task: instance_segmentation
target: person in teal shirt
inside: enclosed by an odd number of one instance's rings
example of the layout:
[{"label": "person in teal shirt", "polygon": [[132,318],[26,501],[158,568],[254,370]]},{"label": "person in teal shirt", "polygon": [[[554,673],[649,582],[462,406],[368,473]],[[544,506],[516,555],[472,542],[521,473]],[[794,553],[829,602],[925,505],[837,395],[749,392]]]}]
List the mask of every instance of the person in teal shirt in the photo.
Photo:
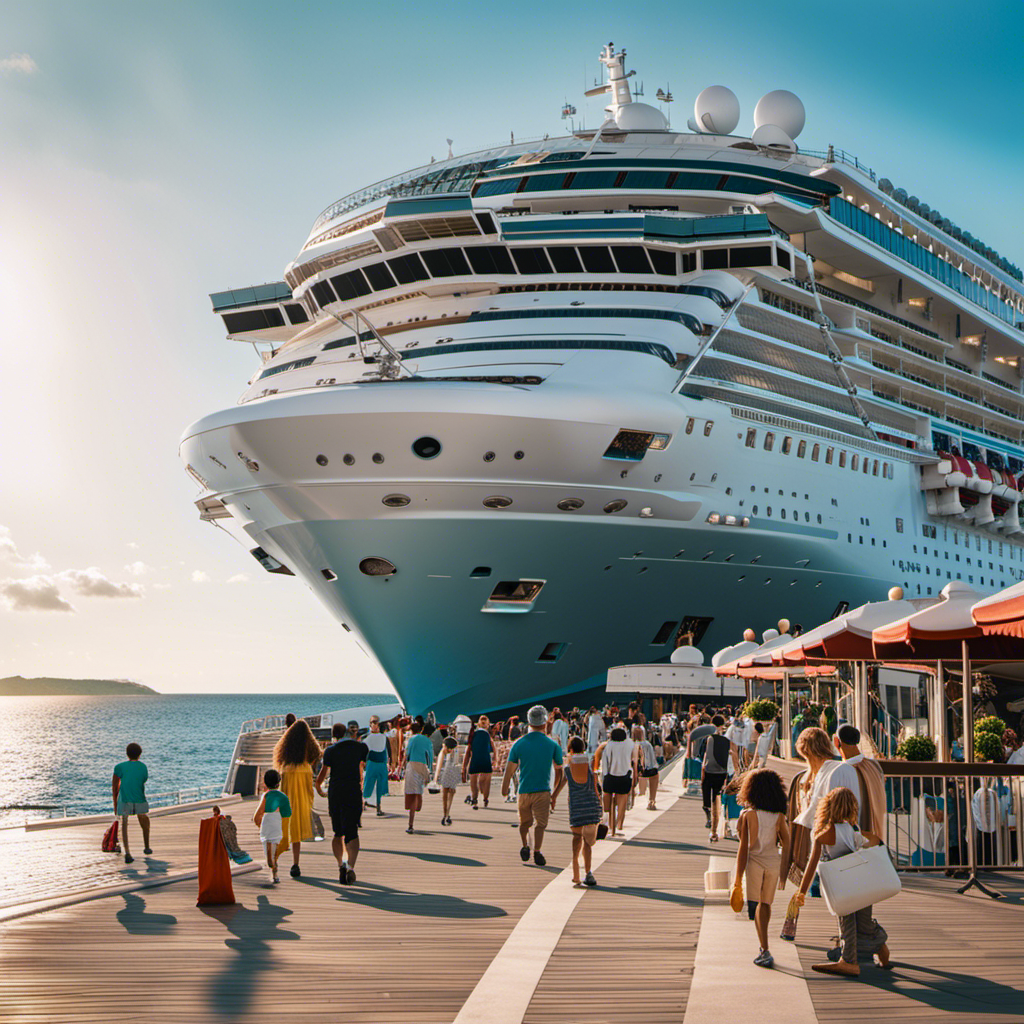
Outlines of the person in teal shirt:
[{"label": "person in teal shirt", "polygon": [[535,822],[533,854],[535,865],[544,866],[547,861],[540,849],[551,811],[551,787],[553,768],[563,763],[563,753],[560,744],[543,733],[547,720],[547,709],[537,704],[528,711],[529,733],[515,741],[511,748],[502,785],[502,796],[508,796],[512,775],[518,766],[520,772],[518,803],[521,844],[520,856],[525,863],[530,857],[529,830]]},{"label": "person in teal shirt", "polygon": [[422,808],[422,795],[433,766],[434,753],[432,744],[429,738],[423,734],[423,723],[417,720],[412,722],[410,728],[412,734],[401,759],[405,767],[404,791],[405,797],[405,806],[409,813],[408,833],[414,833],[414,820],[416,812]]},{"label": "person in teal shirt", "polygon": [[150,846],[150,828],[149,807],[145,794],[145,784],[148,779],[148,767],[140,760],[142,749],[139,744],[132,742],[127,745],[126,750],[127,760],[116,765],[113,772],[112,783],[112,790],[115,815],[121,819],[125,864],[131,864],[134,859],[130,852],[127,825],[129,816],[137,816],[142,830],[144,845],[144,854],[149,856],[153,852]]}]

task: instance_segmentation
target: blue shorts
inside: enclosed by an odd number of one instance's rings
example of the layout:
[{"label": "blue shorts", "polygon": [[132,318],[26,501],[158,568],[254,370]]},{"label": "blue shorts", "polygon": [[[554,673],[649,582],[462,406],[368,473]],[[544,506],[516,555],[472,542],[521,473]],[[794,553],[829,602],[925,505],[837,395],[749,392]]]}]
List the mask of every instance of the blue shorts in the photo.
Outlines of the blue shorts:
[{"label": "blue shorts", "polygon": [[117,816],[121,817],[145,814],[149,814],[149,807],[148,802],[133,802],[123,801],[119,798],[117,805]]}]

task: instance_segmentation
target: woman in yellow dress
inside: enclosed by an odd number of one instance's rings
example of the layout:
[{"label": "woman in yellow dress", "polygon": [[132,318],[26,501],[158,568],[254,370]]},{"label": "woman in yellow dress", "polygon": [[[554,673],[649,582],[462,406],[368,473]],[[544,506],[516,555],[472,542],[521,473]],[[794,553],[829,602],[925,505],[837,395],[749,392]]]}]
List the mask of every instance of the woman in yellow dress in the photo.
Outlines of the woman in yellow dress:
[{"label": "woman in yellow dress", "polygon": [[300,877],[301,873],[299,865],[301,842],[313,839],[312,817],[313,805],[313,766],[321,756],[321,750],[306,720],[299,719],[287,728],[274,750],[274,766],[281,774],[280,790],[287,796],[292,810],[291,818],[283,819],[283,837],[277,849],[278,858],[291,846],[293,863],[290,873],[292,877]]}]

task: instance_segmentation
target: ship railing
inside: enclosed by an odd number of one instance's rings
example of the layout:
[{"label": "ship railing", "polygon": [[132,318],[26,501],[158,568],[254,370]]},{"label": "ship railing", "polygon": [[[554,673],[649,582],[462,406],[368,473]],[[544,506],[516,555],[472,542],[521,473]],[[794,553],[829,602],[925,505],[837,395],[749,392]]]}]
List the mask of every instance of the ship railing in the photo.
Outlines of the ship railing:
[{"label": "ship railing", "polygon": [[[225,789],[220,785],[211,785],[187,787],[170,791],[147,794],[147,801],[151,807],[169,807],[218,798],[223,795]],[[47,809],[46,819],[59,819],[72,818],[78,816],[77,812],[69,813],[68,806],[58,806]],[[91,814],[96,812],[82,812],[87,814]]]},{"label": "ship railing", "polygon": [[872,720],[870,729],[872,742],[883,758],[894,758],[899,739],[904,727],[902,721],[890,713],[877,699],[873,693],[872,698],[874,705],[874,716]]},{"label": "ship railing", "polygon": [[1024,810],[1024,765],[978,763],[885,761],[883,765],[887,806],[884,840],[900,871],[1024,871],[1020,824]]},{"label": "ship railing", "polygon": [[286,716],[283,714],[273,714],[243,722],[239,732],[245,733],[275,729],[283,729],[285,726],[285,720]]},{"label": "ship railing", "polygon": [[860,162],[858,157],[843,150],[831,146],[825,151],[819,151],[800,148],[798,154],[820,159],[827,163],[842,163],[851,167],[867,176],[873,182],[877,181],[874,170],[864,163]]}]

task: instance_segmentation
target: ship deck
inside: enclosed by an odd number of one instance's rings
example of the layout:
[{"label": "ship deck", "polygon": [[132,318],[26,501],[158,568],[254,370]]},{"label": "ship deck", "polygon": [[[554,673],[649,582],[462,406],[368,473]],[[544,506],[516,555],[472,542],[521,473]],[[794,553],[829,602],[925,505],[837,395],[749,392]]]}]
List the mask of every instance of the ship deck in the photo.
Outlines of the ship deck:
[{"label": "ship deck", "polygon": [[[0,830],[0,859],[7,906],[0,910],[0,1020],[7,1022],[263,1022],[294,1017],[311,1022],[540,1024],[585,1021],[589,1024],[697,1024],[753,1014],[759,1022],[836,1024],[872,1019],[974,1022],[1019,1021],[1024,1013],[1024,878],[1006,874],[996,878],[1005,900],[956,895],[956,883],[941,876],[904,876],[904,892],[875,911],[889,932],[894,968],[864,967],[859,982],[812,973],[837,928],[820,900],[808,900],[795,945],[773,940],[776,971],[759,970],[750,961],[758,949],[752,924],[730,912],[723,895],[703,893],[709,854],[734,855],[732,842],[709,848],[698,798],[682,796],[678,767],[667,771],[657,813],[636,809],[627,816],[627,840],[599,842],[595,856],[598,889],[575,890],[568,875],[569,843],[564,796],[545,839],[546,868],[520,862],[515,807],[496,798],[475,813],[457,798],[452,828],[439,827],[439,798],[427,796],[416,836],[406,835],[400,796],[387,798],[388,817],[365,816],[355,886],[340,886],[329,842],[303,845],[301,880],[283,876],[276,887],[253,865],[235,871],[235,906],[197,908],[194,876],[199,810],[154,819],[153,855],[126,867],[118,857],[98,854],[102,822],[29,832]],[[250,803],[232,805],[241,845],[259,859]],[[789,891],[777,897],[771,934],[777,934]],[[69,904],[37,909],[48,892]],[[79,858],[91,865],[91,885],[83,886]]]}]

